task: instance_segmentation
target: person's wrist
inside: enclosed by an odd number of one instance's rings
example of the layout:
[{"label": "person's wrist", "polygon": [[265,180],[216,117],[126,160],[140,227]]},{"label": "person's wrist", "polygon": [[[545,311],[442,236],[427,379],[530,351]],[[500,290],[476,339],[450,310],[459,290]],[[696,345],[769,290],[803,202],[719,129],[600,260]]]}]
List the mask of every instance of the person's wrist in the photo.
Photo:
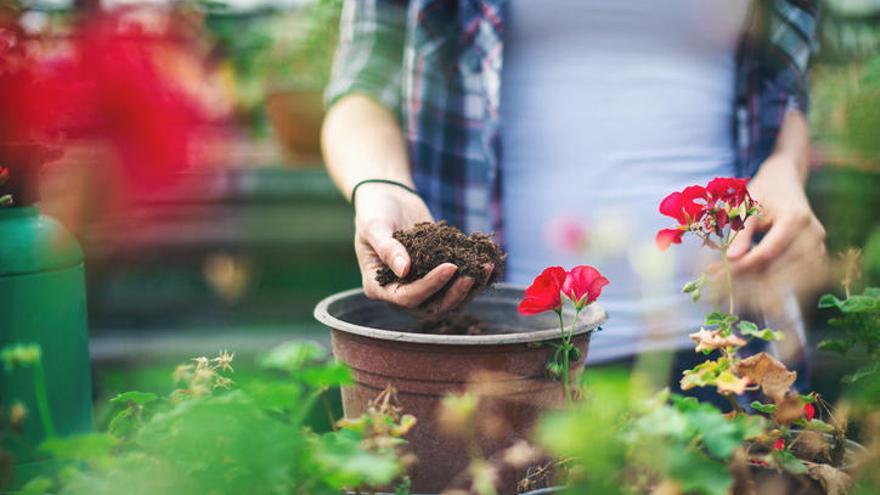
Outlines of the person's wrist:
[{"label": "person's wrist", "polygon": [[765,168],[772,172],[775,177],[792,180],[796,183],[802,186],[806,183],[809,167],[809,159],[805,154],[796,152],[791,150],[777,150],[769,156],[759,171],[759,174]]},{"label": "person's wrist", "polygon": [[353,199],[352,205],[356,212],[366,205],[377,204],[390,201],[401,202],[405,202],[410,199],[415,200],[419,197],[413,192],[395,184],[380,182],[367,182],[360,185]]}]

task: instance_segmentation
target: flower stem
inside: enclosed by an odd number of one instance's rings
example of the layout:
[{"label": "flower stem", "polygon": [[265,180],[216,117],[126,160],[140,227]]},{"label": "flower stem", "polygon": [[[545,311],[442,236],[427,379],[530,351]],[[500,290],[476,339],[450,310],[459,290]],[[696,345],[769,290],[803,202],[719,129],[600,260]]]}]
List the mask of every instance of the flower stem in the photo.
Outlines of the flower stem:
[{"label": "flower stem", "polygon": [[561,336],[561,347],[563,355],[563,368],[562,372],[563,380],[563,390],[569,410],[573,408],[573,401],[569,384],[569,366],[570,338],[566,334],[564,321],[562,315],[562,311],[560,308],[557,313],[559,319]]},{"label": "flower stem", "polygon": [[51,438],[55,437],[54,423],[53,422],[49,405],[45,374],[42,362],[42,360],[38,360],[34,365],[34,381],[33,383],[37,408],[46,438]]},{"label": "flower stem", "polygon": [[726,277],[729,300],[729,314],[734,314],[734,297],[733,284],[732,273],[729,260],[727,253],[728,246],[726,244],[725,247],[721,249],[724,268]]}]

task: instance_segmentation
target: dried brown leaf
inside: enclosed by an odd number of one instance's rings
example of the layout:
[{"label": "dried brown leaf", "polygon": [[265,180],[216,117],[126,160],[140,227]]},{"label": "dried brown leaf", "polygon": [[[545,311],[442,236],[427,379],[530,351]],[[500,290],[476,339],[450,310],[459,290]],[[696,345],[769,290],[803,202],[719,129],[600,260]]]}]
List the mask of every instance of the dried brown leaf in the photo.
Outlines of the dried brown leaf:
[{"label": "dried brown leaf", "polygon": [[741,347],[747,344],[745,340],[733,334],[726,336],[722,336],[718,330],[708,330],[702,327],[698,332],[690,334],[689,338],[693,340],[697,343],[696,352],[702,352],[706,350],[711,351],[727,347]]},{"label": "dried brown leaf", "polygon": [[804,417],[804,403],[798,394],[788,393],[781,399],[776,402],[777,410],[776,408],[775,419],[778,423],[788,424]]},{"label": "dried brown leaf", "polygon": [[827,464],[820,464],[808,462],[804,462],[807,468],[807,475],[814,480],[818,481],[828,495],[846,495],[854,483],[853,478],[841,470]]},{"label": "dried brown leaf", "polygon": [[786,395],[797,376],[796,372],[790,371],[778,360],[763,352],[762,352],[743,360],[739,363],[736,370],[739,375],[747,378],[753,383],[760,386],[764,394],[779,403]]}]

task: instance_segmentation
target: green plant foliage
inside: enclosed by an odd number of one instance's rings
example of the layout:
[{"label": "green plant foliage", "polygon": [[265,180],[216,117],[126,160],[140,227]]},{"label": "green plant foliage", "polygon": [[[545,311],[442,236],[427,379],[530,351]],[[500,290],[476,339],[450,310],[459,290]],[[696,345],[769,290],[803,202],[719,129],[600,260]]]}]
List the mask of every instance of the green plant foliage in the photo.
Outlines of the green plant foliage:
[{"label": "green plant foliage", "polygon": [[603,377],[606,379],[593,381],[586,389],[587,396],[572,410],[550,414],[543,417],[538,427],[538,437],[542,445],[552,454],[558,457],[576,459],[577,465],[569,476],[567,493],[577,494],[588,493],[598,495],[625,494],[627,489],[623,479],[623,466],[627,466],[627,450],[623,438],[631,408],[628,397],[631,384],[626,377]]},{"label": "green plant foliage", "polygon": [[[339,424],[336,430],[318,434],[304,426],[304,420],[328,387],[335,387],[352,380],[349,371],[337,363],[326,363],[327,352],[313,343],[281,345],[258,360],[265,371],[238,388],[231,379],[233,354],[224,352],[212,359],[201,357],[177,367],[173,375],[179,387],[164,398],[152,393],[135,391],[120,394],[109,401],[116,409],[107,432],[49,438],[39,448],[52,461],[48,470],[25,485],[22,494],[105,495],[124,493],[138,495],[239,494],[273,495],[292,494],[335,495],[346,489],[371,491],[367,487],[392,486],[405,478],[400,449],[406,443],[402,437],[416,421],[392,408],[372,409],[359,420]],[[345,424],[375,425],[371,427],[349,427]],[[406,482],[400,492],[406,494]]]},{"label": "green plant foliage", "polygon": [[756,438],[766,431],[766,420],[757,416],[737,415],[730,419],[711,404],[699,402],[695,399],[672,395],[665,392],[654,398],[628,431],[627,440],[635,459],[661,479],[668,479],[677,483],[684,492],[708,495],[723,495],[727,493],[733,481],[727,466],[735,450],[743,445],[745,441]]},{"label": "green plant foliage", "polygon": [[860,294],[851,294],[843,299],[831,294],[826,294],[821,297],[818,304],[819,308],[837,310],[838,316],[830,319],[829,323],[839,331],[839,335],[825,340],[819,343],[819,349],[825,350],[845,355],[855,348],[860,348],[865,352],[871,362],[843,378],[844,382],[851,383],[861,380],[880,371],[880,288],[874,287],[868,287]]}]

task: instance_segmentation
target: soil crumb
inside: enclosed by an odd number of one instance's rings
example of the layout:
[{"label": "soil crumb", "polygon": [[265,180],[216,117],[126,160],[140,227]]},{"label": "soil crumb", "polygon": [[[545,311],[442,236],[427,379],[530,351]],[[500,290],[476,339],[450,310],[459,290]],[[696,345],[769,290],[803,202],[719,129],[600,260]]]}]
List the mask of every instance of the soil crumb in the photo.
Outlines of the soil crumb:
[{"label": "soil crumb", "polygon": [[[426,303],[439,300],[454,281],[460,276],[471,276],[477,281],[475,287],[479,288],[490,286],[503,276],[503,266],[506,256],[490,235],[477,232],[467,236],[457,228],[449,225],[444,221],[434,222],[425,222],[419,223],[408,229],[396,231],[393,235],[395,239],[402,243],[411,257],[412,265],[407,275],[401,279],[394,274],[390,268],[384,267],[377,272],[376,279],[382,287],[394,282],[410,283],[423,277],[434,268],[449,261],[460,268],[446,287],[430,298]],[[489,280],[485,280],[485,264],[492,264],[494,269]]]},{"label": "soil crumb", "polygon": [[461,311],[456,311],[448,314],[443,320],[435,321],[426,321],[421,323],[419,327],[419,332],[424,333],[444,335],[480,335],[490,333],[490,327],[488,323],[479,319],[472,315]]}]

